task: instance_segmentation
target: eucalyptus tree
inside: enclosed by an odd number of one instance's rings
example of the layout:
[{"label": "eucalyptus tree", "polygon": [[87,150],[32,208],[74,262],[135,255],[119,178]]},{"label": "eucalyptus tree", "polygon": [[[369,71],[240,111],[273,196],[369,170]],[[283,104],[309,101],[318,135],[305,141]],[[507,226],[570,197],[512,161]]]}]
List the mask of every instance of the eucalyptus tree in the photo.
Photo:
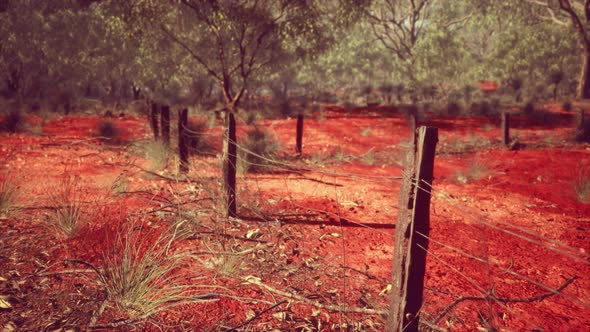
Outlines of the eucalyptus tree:
[{"label": "eucalyptus tree", "polygon": [[576,34],[579,47],[581,54],[582,63],[580,69],[576,94],[578,98],[590,98],[590,0],[526,0],[526,2],[532,5],[537,17],[544,19],[556,25],[567,27]]},{"label": "eucalyptus tree", "polygon": [[277,0],[241,1],[227,0],[209,1],[181,0],[160,24],[161,31],[171,40],[177,44],[219,85],[226,106],[224,131],[223,158],[223,173],[228,216],[236,216],[235,189],[235,176],[236,154],[235,129],[231,126],[233,117],[253,77],[267,69],[296,58],[302,58],[323,48],[329,41],[329,32],[321,15],[327,14],[322,1],[297,1]]},{"label": "eucalyptus tree", "polygon": [[437,0],[376,0],[366,7],[365,13],[370,23],[374,35],[380,43],[403,63],[403,70],[413,84],[416,80],[415,68],[417,55],[415,48],[418,42],[424,34],[425,28],[431,18],[433,3]]}]

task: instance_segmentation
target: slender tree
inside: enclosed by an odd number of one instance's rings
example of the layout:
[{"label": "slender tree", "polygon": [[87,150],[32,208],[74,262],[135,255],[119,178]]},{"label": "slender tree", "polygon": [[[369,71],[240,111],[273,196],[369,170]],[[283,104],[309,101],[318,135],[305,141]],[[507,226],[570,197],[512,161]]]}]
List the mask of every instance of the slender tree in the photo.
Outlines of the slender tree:
[{"label": "slender tree", "polygon": [[582,54],[582,65],[580,70],[576,94],[578,98],[583,99],[590,98],[590,0],[525,0],[536,6],[537,12],[537,16],[545,19],[562,26],[570,26],[573,31],[577,34],[580,47]]}]

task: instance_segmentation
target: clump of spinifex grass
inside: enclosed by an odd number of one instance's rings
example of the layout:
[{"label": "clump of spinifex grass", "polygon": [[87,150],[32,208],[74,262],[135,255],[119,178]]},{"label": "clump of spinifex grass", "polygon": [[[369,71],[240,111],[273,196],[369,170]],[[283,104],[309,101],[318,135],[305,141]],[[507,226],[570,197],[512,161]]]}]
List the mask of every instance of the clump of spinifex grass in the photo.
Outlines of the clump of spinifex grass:
[{"label": "clump of spinifex grass", "polygon": [[17,207],[15,206],[17,197],[18,196],[19,188],[15,182],[12,176],[8,172],[0,181],[0,218],[7,217],[17,210]]},{"label": "clump of spinifex grass", "polygon": [[53,208],[48,223],[49,228],[53,231],[62,236],[69,237],[76,235],[87,223],[87,217],[85,213],[85,206],[88,202],[86,200],[88,196],[82,187],[80,177],[66,172],[54,189],[50,191],[49,196],[50,203]]},{"label": "clump of spinifex grass", "polygon": [[464,169],[456,172],[455,176],[455,180],[460,183],[464,184],[469,182],[481,180],[489,177],[497,173],[496,170],[496,165],[492,162],[488,161],[475,157],[468,162]]},{"label": "clump of spinifex grass", "polygon": [[248,132],[243,142],[239,146],[237,166],[238,172],[242,174],[249,173],[257,173],[270,171],[278,155],[281,145],[277,138],[267,131],[263,130],[256,126],[254,129]]},{"label": "clump of spinifex grass", "polygon": [[207,287],[185,282],[192,278],[178,272],[182,267],[187,265],[190,256],[185,253],[174,251],[173,244],[183,235],[178,232],[180,225],[175,225],[160,234],[137,225],[132,225],[117,234],[110,249],[103,253],[101,267],[94,269],[107,294],[107,301],[113,303],[118,310],[132,318],[142,319],[172,307],[189,303],[206,301],[215,297],[211,295],[195,295],[199,288]]}]

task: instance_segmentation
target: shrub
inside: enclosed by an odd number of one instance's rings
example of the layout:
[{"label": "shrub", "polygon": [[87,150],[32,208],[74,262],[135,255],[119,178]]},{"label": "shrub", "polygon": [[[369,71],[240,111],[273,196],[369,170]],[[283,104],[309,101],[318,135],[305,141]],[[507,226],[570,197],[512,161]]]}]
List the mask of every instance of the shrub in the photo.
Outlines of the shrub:
[{"label": "shrub", "polygon": [[0,182],[0,217],[6,217],[16,210],[15,203],[16,199],[18,195],[18,186],[14,182],[12,177],[10,174],[6,174],[4,178]]},{"label": "shrub", "polygon": [[523,86],[523,82],[521,78],[515,77],[508,79],[507,83],[510,88],[511,88],[513,93],[514,93],[514,97],[516,102],[520,102],[521,98],[521,91]]},{"label": "shrub", "polygon": [[144,154],[146,158],[149,162],[152,170],[161,170],[166,168],[171,152],[168,146],[164,143],[160,141],[151,141],[143,146]]},{"label": "shrub", "polygon": [[111,142],[119,142],[121,133],[119,129],[116,124],[110,121],[102,121],[98,123],[97,133],[98,137],[102,140],[107,140]]},{"label": "shrub", "polygon": [[529,115],[535,112],[536,108],[535,109],[535,105],[533,101],[528,101],[523,108],[523,112],[528,115]]},{"label": "shrub", "polygon": [[8,113],[4,119],[0,123],[0,132],[5,132],[14,133],[21,132],[25,130],[25,123],[19,111],[13,111]]},{"label": "shrub", "polygon": [[80,181],[80,177],[65,173],[56,188],[49,193],[49,199],[53,207],[52,214],[49,220],[49,228],[55,232],[62,236],[69,237],[76,235],[85,225],[87,220],[84,215],[83,206],[86,195],[83,193]]},{"label": "shrub", "polygon": [[468,161],[468,162],[463,170],[457,171],[455,175],[455,180],[460,183],[464,184],[473,181],[477,181],[491,176],[496,173],[494,164],[487,161],[482,160],[476,157]]},{"label": "shrub", "polygon": [[583,203],[590,203],[590,164],[585,166],[579,166],[576,172],[576,175],[574,181],[574,190],[576,194],[579,201]]},{"label": "shrub", "polygon": [[451,116],[456,116],[461,114],[462,110],[461,105],[455,101],[450,101],[447,103],[446,110],[447,114]]},{"label": "shrub", "polygon": [[262,130],[258,127],[256,127],[248,132],[242,144],[239,144],[238,149],[238,155],[237,168],[238,172],[242,174],[250,172],[262,172],[269,171],[280,149],[280,142],[272,135],[267,131]]},{"label": "shrub", "polygon": [[562,105],[563,110],[567,112],[571,112],[573,109],[573,105],[571,101],[569,100],[567,100],[563,102]]},{"label": "shrub", "polygon": [[[187,143],[190,153],[199,155],[201,154],[205,154],[211,150],[211,146],[208,140],[206,135],[206,131],[208,127],[208,124],[202,121],[189,121],[185,130],[186,135],[187,139]],[[248,112],[248,114],[252,114],[254,112]]]}]

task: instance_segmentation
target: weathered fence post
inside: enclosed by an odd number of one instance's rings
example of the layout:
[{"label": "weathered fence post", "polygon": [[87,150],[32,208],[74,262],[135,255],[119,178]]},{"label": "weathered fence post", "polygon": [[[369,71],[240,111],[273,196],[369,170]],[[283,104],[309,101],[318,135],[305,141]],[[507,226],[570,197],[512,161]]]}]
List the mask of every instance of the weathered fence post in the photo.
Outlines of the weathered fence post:
[{"label": "weathered fence post", "polygon": [[170,107],[167,105],[162,105],[161,108],[161,134],[163,142],[167,145],[169,145],[170,141]]},{"label": "weathered fence post", "polygon": [[158,120],[159,106],[155,101],[151,100],[149,102],[149,106],[151,106],[149,113],[150,121],[155,140],[158,140],[159,136],[159,125]]},{"label": "weathered fence post", "polygon": [[430,127],[420,127],[417,140],[412,149],[408,154],[399,199],[399,209],[396,227],[394,257],[392,272],[392,290],[390,302],[390,310],[386,330],[390,332],[417,332],[418,330],[423,297],[424,279],[428,244],[430,208],[430,197],[433,174],[435,150],[438,139],[438,129]]},{"label": "weathered fence post", "polygon": [[236,162],[237,156],[236,133],[236,126],[234,114],[228,110],[225,116],[225,123],[223,135],[224,136],[223,143],[223,156],[222,179],[225,208],[225,217],[237,217],[236,196]]},{"label": "weathered fence post", "polygon": [[502,112],[501,119],[502,144],[503,143],[507,147],[510,143],[510,132],[509,134],[510,128],[510,114],[506,112]]},{"label": "weathered fence post", "polygon": [[179,112],[178,121],[178,139],[179,161],[180,159],[179,168],[179,172],[182,174],[187,174],[189,169],[188,150],[188,146],[186,130],[188,122],[188,109],[184,108]]},{"label": "weathered fence post", "polygon": [[303,129],[303,124],[304,118],[303,114],[298,114],[297,118],[296,139],[296,152],[297,156],[302,154],[302,149]]}]

